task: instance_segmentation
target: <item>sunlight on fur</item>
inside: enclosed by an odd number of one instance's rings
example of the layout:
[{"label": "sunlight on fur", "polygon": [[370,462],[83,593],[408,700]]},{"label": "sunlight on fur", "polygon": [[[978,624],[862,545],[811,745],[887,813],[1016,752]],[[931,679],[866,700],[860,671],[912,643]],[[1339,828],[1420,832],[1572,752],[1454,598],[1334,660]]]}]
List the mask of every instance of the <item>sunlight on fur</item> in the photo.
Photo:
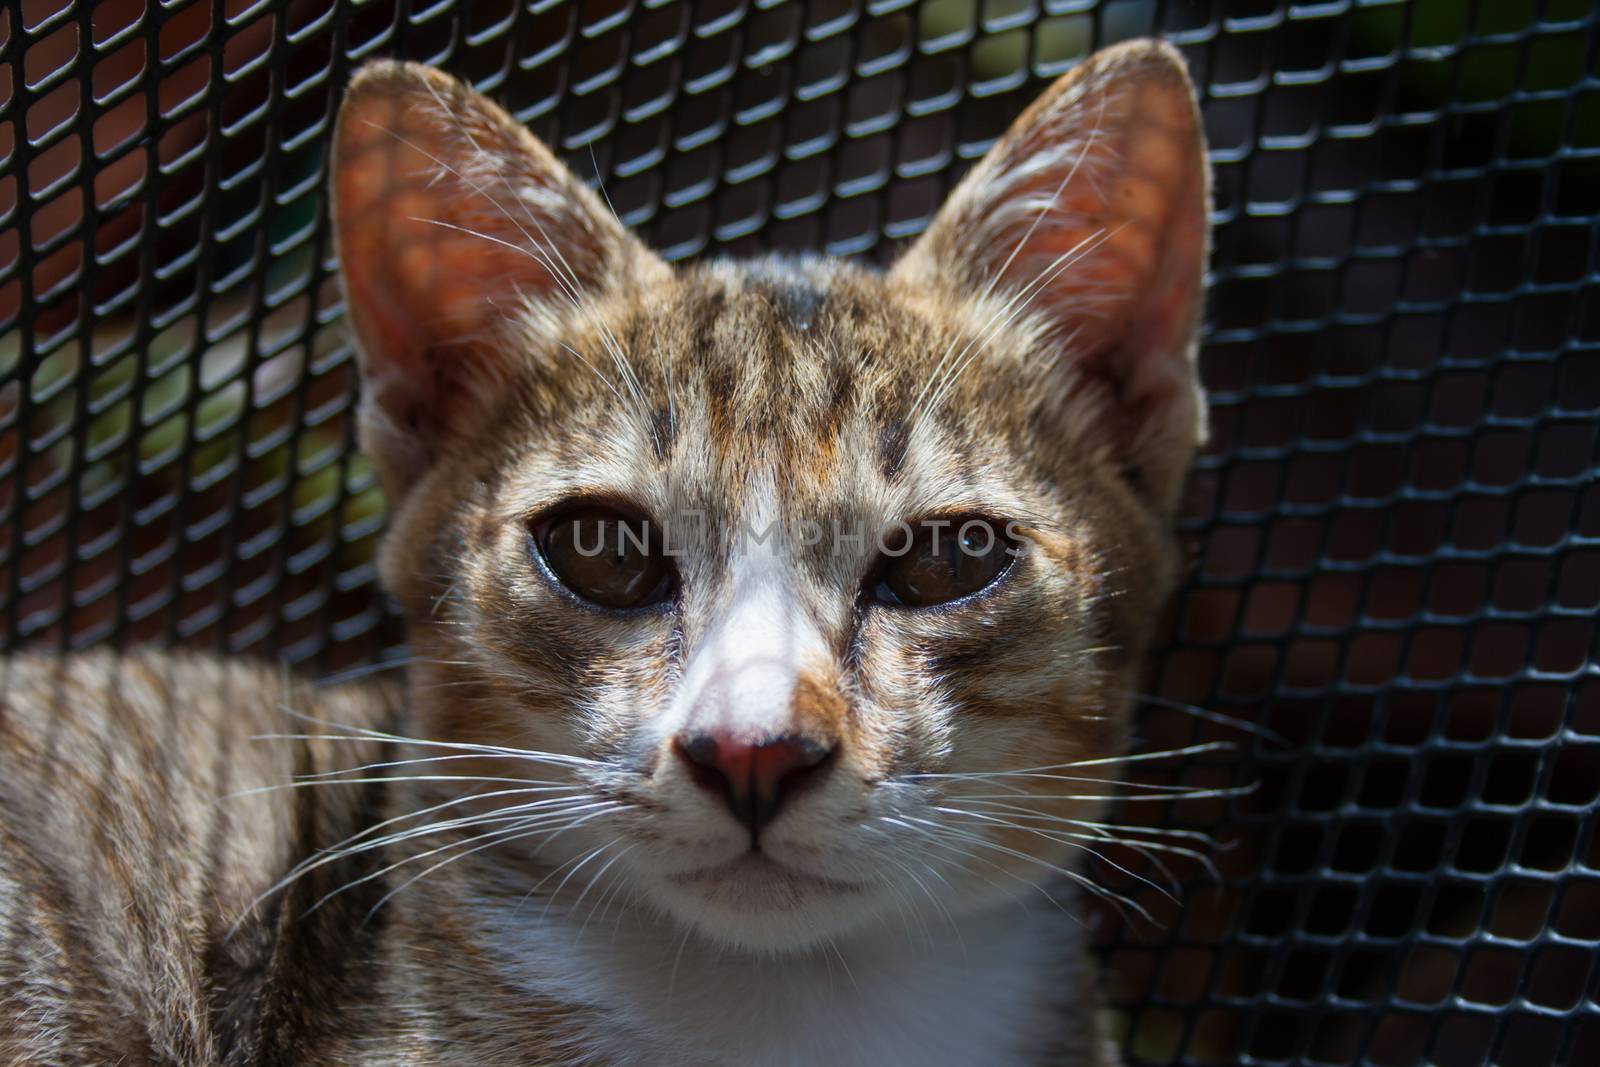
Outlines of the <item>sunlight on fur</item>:
[{"label": "sunlight on fur", "polygon": [[0,916],[26,943],[0,950],[0,1007],[23,1024],[0,1032],[3,1062],[466,1064],[1115,1064],[1080,920],[1086,895],[1141,909],[1094,879],[1090,858],[1145,882],[1106,851],[1207,860],[1199,835],[1112,823],[1108,800],[1170,800],[1184,788],[1141,785],[1125,766],[1212,748],[1124,755],[1148,644],[1180,568],[1170,524],[1205,423],[1194,361],[1207,246],[1209,177],[1194,93],[1176,50],[1136,41],[1094,55],[1047,90],[952,192],[931,226],[887,272],[817,256],[669,266],[620,225],[599,197],[498,106],[442,72],[387,60],[366,65],[347,90],[332,148],[332,215],[363,390],[359,432],[392,507],[380,570],[408,625],[409,658],[312,689],[265,669],[180,655],[13,660],[2,665]]}]

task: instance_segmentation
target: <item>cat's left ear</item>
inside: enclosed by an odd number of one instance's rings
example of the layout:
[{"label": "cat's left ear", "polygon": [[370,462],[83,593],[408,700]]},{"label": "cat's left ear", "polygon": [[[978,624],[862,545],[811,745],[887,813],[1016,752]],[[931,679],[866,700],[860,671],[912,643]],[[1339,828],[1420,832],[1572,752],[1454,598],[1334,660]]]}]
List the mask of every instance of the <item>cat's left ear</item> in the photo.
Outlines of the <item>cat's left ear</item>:
[{"label": "cat's left ear", "polygon": [[332,155],[333,220],[349,320],[356,335],[363,389],[360,423],[362,448],[376,464],[385,489],[395,498],[416,481],[440,451],[471,437],[505,394],[505,385],[534,358],[518,328],[531,316],[560,318],[610,290],[659,278],[668,268],[622,226],[600,199],[527,130],[487,98],[440,71],[412,63],[380,61],[366,65],[354,78],[340,111]]},{"label": "cat's left ear", "polygon": [[1044,391],[1068,430],[1111,455],[1158,510],[1172,510],[1204,429],[1195,359],[1204,270],[1208,251],[1209,171],[1195,95],[1181,57],[1170,45],[1138,40],[1101,51],[1064,76],[1030,107],[952,193],[928,230],[894,268],[890,277],[907,286],[944,295],[992,326],[1011,317],[1037,331],[1040,350],[1031,355],[1051,370]]}]

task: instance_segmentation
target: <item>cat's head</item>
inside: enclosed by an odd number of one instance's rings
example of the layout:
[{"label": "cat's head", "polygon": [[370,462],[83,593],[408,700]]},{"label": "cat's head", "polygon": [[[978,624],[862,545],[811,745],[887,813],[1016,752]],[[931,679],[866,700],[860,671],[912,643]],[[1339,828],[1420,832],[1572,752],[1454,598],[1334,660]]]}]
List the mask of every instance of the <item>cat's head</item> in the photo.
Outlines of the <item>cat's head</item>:
[{"label": "cat's head", "polygon": [[511,837],[479,858],[515,871],[533,854],[628,882],[641,900],[725,943],[769,950],[807,945],[906,909],[960,912],[1026,893],[1079,866],[1125,741],[1130,690],[1176,568],[1171,516],[1204,425],[1193,357],[1207,243],[1208,172],[1193,91],[1176,51],[1143,41],[1099,53],[1051,87],[952,193],[930,228],[887,273],[816,257],[670,267],[621,227],[598,197],[501,109],[447,76],[412,64],[374,63],[355,79],[341,113],[334,165],[335,216],[348,310],[362,357],[361,437],[393,506],[382,571],[409,620],[416,735],[471,746],[510,778],[501,748],[557,754],[520,774],[580,784],[547,810],[546,833]]}]

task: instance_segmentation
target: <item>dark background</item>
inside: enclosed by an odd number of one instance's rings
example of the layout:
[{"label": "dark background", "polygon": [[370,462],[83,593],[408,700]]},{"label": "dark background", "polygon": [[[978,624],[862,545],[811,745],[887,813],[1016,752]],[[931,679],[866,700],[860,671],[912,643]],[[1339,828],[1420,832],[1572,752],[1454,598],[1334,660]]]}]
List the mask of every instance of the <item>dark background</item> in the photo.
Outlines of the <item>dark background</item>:
[{"label": "dark background", "polygon": [[[1137,1063],[1600,1064],[1600,840],[1600,699],[1595,616],[1600,607],[1600,260],[1600,21],[1587,0],[1306,0],[875,0],[522,3],[430,0],[201,2],[23,0],[0,11],[0,646],[175,641],[285,659],[325,675],[397,654],[399,633],[372,586],[372,553],[384,510],[367,465],[351,451],[353,370],[324,229],[323,165],[331,114],[353,64],[372,54],[431,60],[491,91],[606,191],[619,213],[672,258],[801,248],[885,260],[924,225],[951,183],[1048,81],[1102,43],[1159,32],[1183,49],[1201,89],[1216,173],[1216,244],[1203,372],[1212,397],[1214,435],[1194,480],[1184,522],[1194,569],[1145,695],[1143,749],[1226,740],[1235,748],[1139,768],[1149,783],[1251,787],[1245,795],[1126,805],[1126,820],[1215,836],[1214,867],[1167,854],[1184,906],[1103,863],[1096,876],[1136,899],[1156,920],[1090,910],[1130,1059]],[[1134,855],[1107,856],[1159,883],[1165,876]]]}]

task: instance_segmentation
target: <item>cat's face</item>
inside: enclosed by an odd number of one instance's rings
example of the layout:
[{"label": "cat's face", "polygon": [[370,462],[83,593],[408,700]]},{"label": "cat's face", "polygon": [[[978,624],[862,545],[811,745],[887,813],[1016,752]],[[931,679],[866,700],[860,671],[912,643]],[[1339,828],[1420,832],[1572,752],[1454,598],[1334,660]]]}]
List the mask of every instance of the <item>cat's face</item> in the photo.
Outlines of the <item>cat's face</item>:
[{"label": "cat's face", "polygon": [[[1174,53],[1145,44],[1102,54],[1048,92],[954,194],[927,235],[887,275],[820,258],[669,268],[618,227],[595,197],[493,105],[433,71],[385,63],[358,77],[341,117],[334,185],[342,264],[367,390],[362,434],[395,507],[383,568],[410,621],[416,735],[456,743],[557,754],[561,779],[581,784],[570,818],[481,854],[515,873],[535,854],[561,877],[629,892],[722,942],[764,950],[808,946],[874,921],[919,922],[1029,893],[1076,867],[1092,842],[1125,735],[1128,693],[1176,566],[1167,524],[1201,428],[1192,357],[1205,239],[1207,177],[1191,90]],[[485,753],[485,774],[506,774],[505,756]]]}]

